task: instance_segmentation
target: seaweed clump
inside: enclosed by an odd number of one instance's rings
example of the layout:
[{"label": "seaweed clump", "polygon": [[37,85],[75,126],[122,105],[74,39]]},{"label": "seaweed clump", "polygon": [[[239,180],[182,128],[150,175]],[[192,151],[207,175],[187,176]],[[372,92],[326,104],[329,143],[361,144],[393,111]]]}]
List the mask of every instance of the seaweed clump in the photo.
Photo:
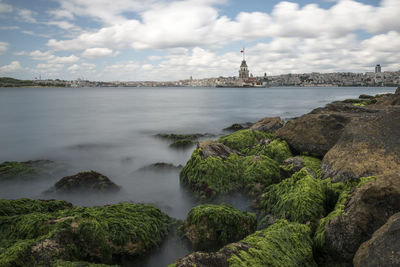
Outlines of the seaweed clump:
[{"label": "seaweed clump", "polygon": [[[0,200],[0,207],[6,208],[1,210],[0,217],[0,266],[51,266],[58,260],[77,262],[81,261],[108,264],[116,263],[120,257],[126,256],[133,257],[145,254],[152,248],[159,245],[168,232],[168,227],[172,220],[158,209],[150,205],[141,204],[125,203],[101,207],[76,207],[64,201],[45,201],[22,199],[24,200]],[[33,206],[32,212],[27,211]]]},{"label": "seaweed clump", "polygon": [[248,154],[253,146],[257,144],[263,139],[273,139],[274,135],[270,133],[267,133],[254,130],[247,129],[245,130],[241,130],[220,138],[218,141],[219,142],[243,154]]},{"label": "seaweed clump", "polygon": [[50,177],[53,170],[57,168],[54,162],[46,160],[36,160],[38,161],[14,162],[4,162],[0,164],[0,182],[5,181],[17,179],[20,180],[30,180],[39,178],[43,178]]},{"label": "seaweed clump", "polygon": [[249,154],[254,155],[260,155],[267,156],[276,161],[280,163],[286,159],[292,157],[292,154],[288,145],[286,141],[278,139],[275,139],[266,145],[262,144],[258,144],[252,148]]},{"label": "seaweed clump", "polygon": [[264,214],[270,214],[278,218],[287,219],[291,221],[303,223],[315,221],[325,215],[325,210],[327,198],[326,189],[327,191],[326,181],[313,178],[305,167],[302,170],[296,173],[289,178],[284,180],[278,184],[275,184],[268,187],[263,195],[258,200],[258,207],[261,208]]},{"label": "seaweed clump", "polygon": [[233,206],[225,204],[218,205],[204,204],[191,209],[183,225],[183,229],[187,238],[189,239],[196,249],[209,249],[217,247],[221,247],[231,242],[237,241],[256,231],[257,223],[256,217],[254,214],[237,210]]}]

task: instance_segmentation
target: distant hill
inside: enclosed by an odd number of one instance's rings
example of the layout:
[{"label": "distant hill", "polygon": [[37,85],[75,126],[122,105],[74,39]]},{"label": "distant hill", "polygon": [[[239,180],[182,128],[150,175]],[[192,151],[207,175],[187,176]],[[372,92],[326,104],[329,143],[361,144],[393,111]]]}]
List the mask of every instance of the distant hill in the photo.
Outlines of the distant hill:
[{"label": "distant hill", "polygon": [[20,87],[33,86],[36,84],[32,81],[28,80],[21,80],[8,77],[0,77],[0,87]]}]

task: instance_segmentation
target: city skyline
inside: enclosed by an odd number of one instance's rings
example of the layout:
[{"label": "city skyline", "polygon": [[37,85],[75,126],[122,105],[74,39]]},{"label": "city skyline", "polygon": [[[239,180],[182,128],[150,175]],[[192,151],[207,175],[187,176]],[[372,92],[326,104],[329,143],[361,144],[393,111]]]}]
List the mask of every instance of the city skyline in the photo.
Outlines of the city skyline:
[{"label": "city skyline", "polygon": [[29,79],[40,76],[44,79],[74,79],[81,77],[91,80],[110,81],[114,80],[127,81],[143,80],[166,81],[186,79],[191,76],[196,79],[224,76],[237,76],[238,66],[242,59],[240,51],[246,46],[246,58],[250,72],[256,76],[291,73],[372,72],[378,63],[384,71],[398,71],[400,67],[400,16],[400,2],[396,0],[343,0],[259,1],[197,0],[174,1],[160,0],[135,1],[131,0],[115,0],[111,7],[108,1],[62,0],[51,1],[39,0],[34,2],[22,0],[16,1],[0,0],[0,76]]}]

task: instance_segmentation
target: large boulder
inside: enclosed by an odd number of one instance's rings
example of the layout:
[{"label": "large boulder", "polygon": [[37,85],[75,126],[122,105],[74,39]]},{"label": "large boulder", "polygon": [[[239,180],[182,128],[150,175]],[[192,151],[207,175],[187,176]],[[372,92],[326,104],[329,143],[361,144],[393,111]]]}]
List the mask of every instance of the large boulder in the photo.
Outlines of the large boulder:
[{"label": "large boulder", "polygon": [[46,201],[24,199],[20,200],[0,200],[0,211],[7,210],[0,217],[0,266],[8,267],[17,266],[54,266],[58,260],[77,262],[82,261],[110,264],[115,264],[115,260],[123,256],[140,257],[159,245],[167,234],[172,219],[158,209],[150,205],[128,203],[124,203],[100,207],[76,207],[64,201]]},{"label": "large boulder", "polygon": [[225,204],[218,205],[204,204],[191,209],[183,225],[183,228],[185,235],[196,249],[207,250],[214,248],[219,248],[229,243],[237,241],[254,232],[257,227],[257,222],[255,214],[238,210],[233,207],[233,206]]},{"label": "large boulder", "polygon": [[76,191],[91,192],[116,192],[120,190],[119,186],[118,186],[108,178],[108,177],[94,171],[88,171],[86,172],[81,172],[77,174],[72,176],[68,176],[63,178],[55,184],[53,191],[60,193],[64,193]]},{"label": "large boulder", "polygon": [[370,239],[373,233],[387,221],[390,216],[400,211],[400,174],[396,171],[395,173],[378,176],[375,181],[366,183],[356,188],[345,201],[341,211],[336,213],[337,216],[330,219],[325,225],[323,230],[322,241],[326,255],[337,264],[350,265],[355,253],[362,243]]},{"label": "large boulder", "polygon": [[276,131],[276,136],[288,142],[288,143],[296,152],[306,152],[314,156],[323,157],[335,144],[342,134],[345,127],[350,121],[351,119],[347,116],[339,114],[306,114],[288,123],[283,127]]},{"label": "large boulder", "polygon": [[371,239],[361,245],[356,254],[353,260],[354,267],[373,267],[384,266],[391,267],[400,266],[400,213],[396,213],[396,214],[389,218],[389,220],[380,228],[374,233]]},{"label": "large boulder", "polygon": [[271,226],[255,233],[236,243],[232,243],[226,246],[217,252],[213,253],[195,252],[181,259],[170,265],[172,267],[190,267],[194,266],[201,267],[206,267],[213,266],[217,267],[240,266],[270,266],[274,267],[287,266],[302,266],[306,267],[316,266],[313,258],[312,247],[312,242],[310,238],[310,230],[308,226],[303,224],[293,223],[283,220],[278,220]]},{"label": "large boulder", "polygon": [[276,132],[279,128],[283,127],[284,123],[281,119],[280,117],[267,117],[260,120],[250,127],[251,130],[255,130],[259,131],[272,133]]},{"label": "large boulder", "polygon": [[336,143],[324,157],[322,164],[323,178],[331,177],[334,182],[342,181],[357,180],[361,177],[383,174],[400,169],[400,109],[392,108],[391,109],[383,110],[377,113],[372,113],[352,119],[352,122],[347,125],[343,133]]}]

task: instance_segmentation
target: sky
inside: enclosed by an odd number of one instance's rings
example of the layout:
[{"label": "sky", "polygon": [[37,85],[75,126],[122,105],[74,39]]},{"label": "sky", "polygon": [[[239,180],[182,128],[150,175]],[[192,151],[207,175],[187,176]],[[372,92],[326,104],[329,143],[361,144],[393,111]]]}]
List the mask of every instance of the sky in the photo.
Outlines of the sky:
[{"label": "sky", "polygon": [[400,0],[293,0],[289,1],[269,0],[78,0],[0,0],[0,77],[58,79],[73,80],[77,78],[100,81],[167,81],[187,79],[191,76],[195,79],[224,76],[237,76],[242,57],[240,52],[245,46],[247,65],[254,76],[317,72],[373,72],[375,64],[381,64],[383,71],[400,71]]}]

